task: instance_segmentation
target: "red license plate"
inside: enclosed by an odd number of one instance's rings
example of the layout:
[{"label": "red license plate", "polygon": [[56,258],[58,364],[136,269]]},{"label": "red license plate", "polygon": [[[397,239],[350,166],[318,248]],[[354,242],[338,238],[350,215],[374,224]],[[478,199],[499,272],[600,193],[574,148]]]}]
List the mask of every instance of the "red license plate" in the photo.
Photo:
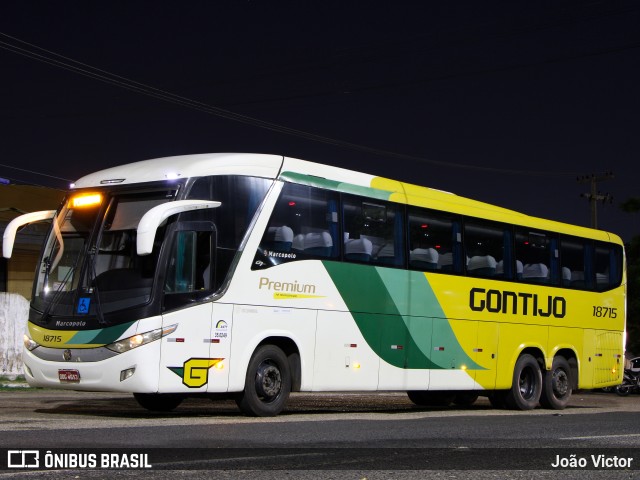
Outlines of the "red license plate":
[{"label": "red license plate", "polygon": [[64,369],[58,370],[59,380],[62,383],[80,383],[80,375],[78,370]]}]

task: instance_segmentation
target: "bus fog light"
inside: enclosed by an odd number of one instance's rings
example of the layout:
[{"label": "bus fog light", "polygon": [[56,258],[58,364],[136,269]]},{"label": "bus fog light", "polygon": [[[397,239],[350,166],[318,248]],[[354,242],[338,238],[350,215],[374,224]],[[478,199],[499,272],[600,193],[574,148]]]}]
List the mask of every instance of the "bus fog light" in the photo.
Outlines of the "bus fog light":
[{"label": "bus fog light", "polygon": [[25,334],[23,337],[23,342],[24,346],[27,350],[31,351],[38,347],[40,345],[32,339],[27,335]]},{"label": "bus fog light", "polygon": [[121,382],[129,378],[134,375],[136,367],[133,367],[128,369],[120,371],[120,380]]}]

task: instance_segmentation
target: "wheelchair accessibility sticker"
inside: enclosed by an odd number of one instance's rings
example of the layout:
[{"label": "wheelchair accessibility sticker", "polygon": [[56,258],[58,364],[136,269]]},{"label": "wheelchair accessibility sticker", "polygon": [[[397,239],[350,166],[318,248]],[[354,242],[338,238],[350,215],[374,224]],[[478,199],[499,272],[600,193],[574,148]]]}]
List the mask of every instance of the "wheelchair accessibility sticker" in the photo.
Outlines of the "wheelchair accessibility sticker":
[{"label": "wheelchair accessibility sticker", "polygon": [[90,305],[91,299],[88,297],[81,297],[78,302],[77,309],[77,314],[88,314],[89,312]]}]

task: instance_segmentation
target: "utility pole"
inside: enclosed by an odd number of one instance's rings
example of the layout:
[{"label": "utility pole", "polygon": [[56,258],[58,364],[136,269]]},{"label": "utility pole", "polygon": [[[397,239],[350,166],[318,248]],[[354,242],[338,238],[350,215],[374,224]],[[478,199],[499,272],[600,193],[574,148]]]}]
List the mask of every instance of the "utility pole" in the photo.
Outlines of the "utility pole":
[{"label": "utility pole", "polygon": [[582,193],[580,196],[589,200],[591,208],[591,227],[596,229],[598,228],[597,207],[597,202],[600,201],[604,204],[608,202],[612,204],[613,197],[608,193],[604,194],[597,190],[597,184],[604,181],[614,178],[613,172],[610,171],[605,173],[597,175],[595,174],[579,176],[577,179],[578,183],[590,183],[590,193]]}]

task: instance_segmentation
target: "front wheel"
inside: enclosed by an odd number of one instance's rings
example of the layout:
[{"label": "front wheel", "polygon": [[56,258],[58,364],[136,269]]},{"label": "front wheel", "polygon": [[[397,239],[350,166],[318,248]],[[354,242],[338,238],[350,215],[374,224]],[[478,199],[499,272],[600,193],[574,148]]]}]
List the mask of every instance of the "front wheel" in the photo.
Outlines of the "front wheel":
[{"label": "front wheel", "polygon": [[287,402],[291,388],[291,375],[287,358],[280,348],[273,345],[263,345],[257,349],[249,363],[246,376],[244,390],[236,400],[237,405],[246,415],[259,417],[276,416],[283,410]]},{"label": "front wheel", "polygon": [[514,368],[512,387],[506,395],[505,400],[507,407],[513,410],[529,410],[533,409],[537,406],[540,399],[542,388],[542,375],[540,367],[536,359],[531,354],[524,354],[519,357]]},{"label": "front wheel", "polygon": [[569,364],[565,358],[560,356],[556,356],[553,361],[551,370],[544,372],[542,393],[540,398],[540,402],[543,407],[551,409],[564,409],[568,403],[572,393],[572,385],[571,370]]}]

